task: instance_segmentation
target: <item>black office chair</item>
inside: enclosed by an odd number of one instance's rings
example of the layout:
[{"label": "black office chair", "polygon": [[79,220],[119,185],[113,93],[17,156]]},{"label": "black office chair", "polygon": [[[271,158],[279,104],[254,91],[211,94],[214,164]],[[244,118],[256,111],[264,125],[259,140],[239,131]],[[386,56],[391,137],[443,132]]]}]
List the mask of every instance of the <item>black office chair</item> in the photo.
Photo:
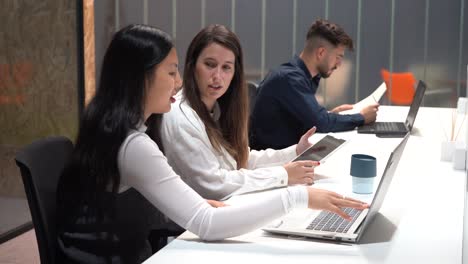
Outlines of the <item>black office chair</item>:
[{"label": "black office chair", "polygon": [[40,256],[41,263],[55,263],[57,245],[56,238],[56,192],[57,186],[61,173],[71,156],[73,148],[73,144],[68,138],[62,137],[49,137],[35,141],[18,152],[15,160],[20,170],[35,230]]},{"label": "black office chair", "polygon": [[249,100],[250,110],[250,114],[252,113],[253,109],[254,109],[257,92],[258,85],[254,82],[252,81],[248,81],[247,84],[248,88]]}]

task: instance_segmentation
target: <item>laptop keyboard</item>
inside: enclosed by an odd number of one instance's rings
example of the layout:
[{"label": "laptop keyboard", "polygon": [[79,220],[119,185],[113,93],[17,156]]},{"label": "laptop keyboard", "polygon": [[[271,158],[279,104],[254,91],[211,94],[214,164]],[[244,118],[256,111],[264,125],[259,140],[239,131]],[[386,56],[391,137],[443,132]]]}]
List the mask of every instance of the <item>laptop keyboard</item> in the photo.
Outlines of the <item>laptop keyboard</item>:
[{"label": "laptop keyboard", "polygon": [[387,122],[377,122],[376,124],[375,122],[375,127],[376,131],[396,131],[405,130],[403,123]]},{"label": "laptop keyboard", "polygon": [[357,209],[351,208],[341,208],[345,213],[352,217],[351,221],[346,220],[338,215],[334,213],[326,211],[322,211],[309,225],[306,229],[312,230],[333,232],[346,233],[355,221],[362,211]]}]

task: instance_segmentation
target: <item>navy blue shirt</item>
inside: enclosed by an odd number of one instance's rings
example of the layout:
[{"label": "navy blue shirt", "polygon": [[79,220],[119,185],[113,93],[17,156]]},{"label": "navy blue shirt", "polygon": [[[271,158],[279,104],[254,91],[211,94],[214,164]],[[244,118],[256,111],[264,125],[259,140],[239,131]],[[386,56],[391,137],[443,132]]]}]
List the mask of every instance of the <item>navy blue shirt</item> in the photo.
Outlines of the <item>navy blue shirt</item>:
[{"label": "navy blue shirt", "polygon": [[319,85],[320,80],[320,76],[312,77],[305,64],[297,55],[292,60],[269,73],[264,80],[260,83],[253,112],[251,118],[250,137],[251,147],[254,149],[263,149],[268,148],[281,149],[298,143],[301,136],[308,130],[314,126],[318,127],[316,131],[324,133],[351,130],[360,125],[364,124],[364,118],[361,114],[345,115],[330,113],[322,106],[317,101],[315,95]]}]

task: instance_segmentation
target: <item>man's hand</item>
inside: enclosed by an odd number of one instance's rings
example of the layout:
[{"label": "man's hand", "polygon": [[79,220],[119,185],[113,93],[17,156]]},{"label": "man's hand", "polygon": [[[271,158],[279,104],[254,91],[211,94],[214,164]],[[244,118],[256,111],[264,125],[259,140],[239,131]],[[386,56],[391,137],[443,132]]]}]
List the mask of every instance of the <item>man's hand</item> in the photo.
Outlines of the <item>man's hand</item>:
[{"label": "man's hand", "polygon": [[364,123],[367,124],[374,122],[375,122],[379,105],[380,104],[377,103],[370,105],[362,109],[360,113],[363,115],[364,119]]},{"label": "man's hand", "polygon": [[206,200],[208,203],[209,204],[213,207],[215,208],[229,206],[223,202],[214,200]]},{"label": "man's hand", "polygon": [[337,113],[348,110],[353,109],[353,105],[349,104],[345,104],[338,106],[331,110],[330,112],[335,113]]}]

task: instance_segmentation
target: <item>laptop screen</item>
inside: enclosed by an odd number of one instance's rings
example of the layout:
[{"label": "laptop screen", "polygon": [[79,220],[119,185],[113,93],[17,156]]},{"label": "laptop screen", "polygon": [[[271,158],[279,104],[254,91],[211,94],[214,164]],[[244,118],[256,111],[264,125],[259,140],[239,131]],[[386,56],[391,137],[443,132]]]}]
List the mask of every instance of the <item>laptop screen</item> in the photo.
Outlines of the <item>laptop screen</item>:
[{"label": "laptop screen", "polygon": [[[365,220],[360,229],[363,230],[372,220],[378,212],[383,202],[385,196],[387,192],[393,178],[396,169],[399,162],[408,139],[410,135],[409,131],[405,137],[395,149],[391,154],[389,158],[383,174],[381,180],[377,189],[373,200],[369,209],[368,215],[367,215]],[[357,240],[361,236],[363,232],[360,232]]]},{"label": "laptop screen", "polygon": [[418,84],[415,95],[414,96],[412,104],[411,104],[405,124],[408,129],[408,131],[412,131],[411,130],[415,121],[418,110],[422,102],[422,100],[424,96],[426,88],[426,84],[422,81],[419,81]]}]

